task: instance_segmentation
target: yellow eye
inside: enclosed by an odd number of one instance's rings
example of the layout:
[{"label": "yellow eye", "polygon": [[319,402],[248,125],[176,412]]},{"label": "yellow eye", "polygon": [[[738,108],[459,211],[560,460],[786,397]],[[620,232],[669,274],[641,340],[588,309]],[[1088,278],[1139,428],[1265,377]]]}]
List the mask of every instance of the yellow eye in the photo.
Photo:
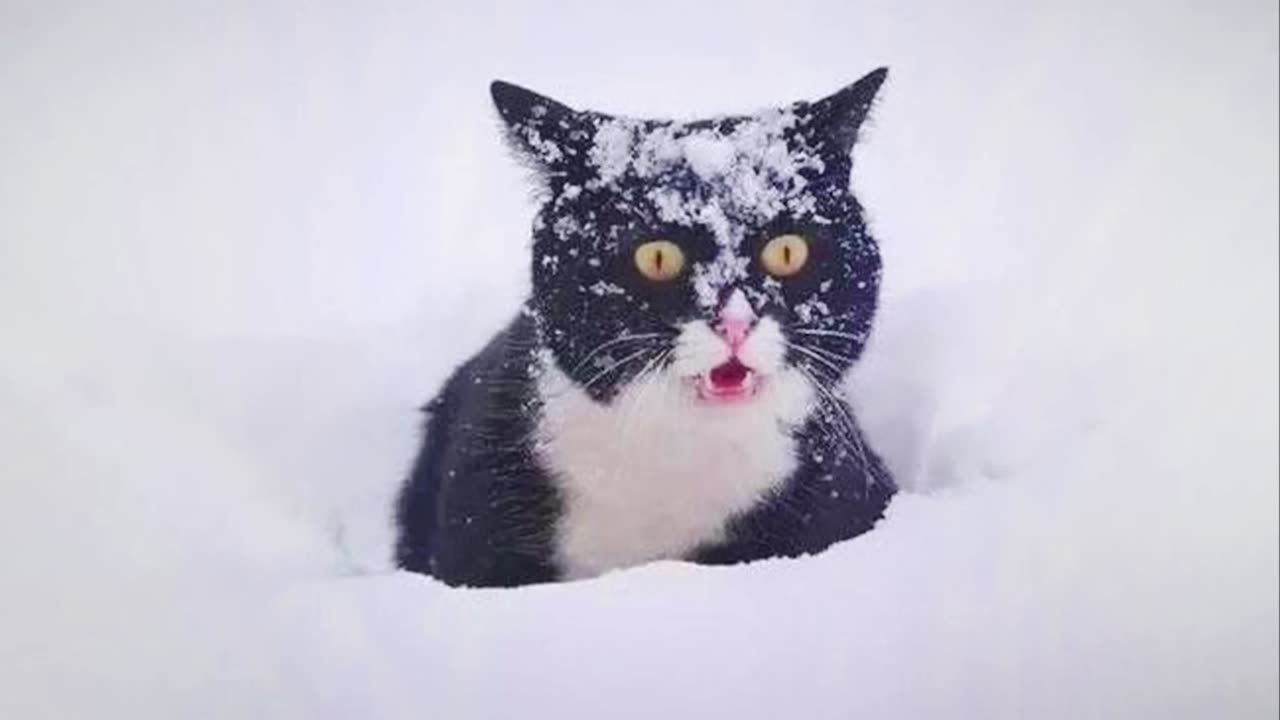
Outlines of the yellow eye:
[{"label": "yellow eye", "polygon": [[664,240],[655,240],[643,244],[636,248],[634,255],[634,259],[637,269],[648,279],[661,282],[671,280],[679,275],[685,264],[684,254],[680,247],[674,243]]},{"label": "yellow eye", "polygon": [[793,275],[801,270],[806,264],[809,253],[808,242],[802,237],[795,234],[784,234],[774,238],[767,243],[761,253],[761,261],[767,272],[776,277],[785,277]]}]

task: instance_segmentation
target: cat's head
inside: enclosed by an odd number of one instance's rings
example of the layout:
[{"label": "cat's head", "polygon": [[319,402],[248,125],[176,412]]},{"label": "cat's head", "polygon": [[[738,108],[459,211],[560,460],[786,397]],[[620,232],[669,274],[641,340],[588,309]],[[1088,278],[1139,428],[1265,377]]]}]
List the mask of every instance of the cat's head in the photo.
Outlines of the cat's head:
[{"label": "cat's head", "polygon": [[685,122],[636,119],[577,110],[514,85],[496,81],[490,89],[511,141],[538,176],[545,200],[534,221],[532,313],[558,368],[599,402],[609,402],[652,372],[678,379],[693,400],[710,405],[748,406],[761,390],[790,376],[827,389],[836,385],[861,352],[875,312],[881,266],[877,247],[866,228],[861,208],[850,190],[851,150],[887,71],[881,68],[825,99],[744,115]]}]

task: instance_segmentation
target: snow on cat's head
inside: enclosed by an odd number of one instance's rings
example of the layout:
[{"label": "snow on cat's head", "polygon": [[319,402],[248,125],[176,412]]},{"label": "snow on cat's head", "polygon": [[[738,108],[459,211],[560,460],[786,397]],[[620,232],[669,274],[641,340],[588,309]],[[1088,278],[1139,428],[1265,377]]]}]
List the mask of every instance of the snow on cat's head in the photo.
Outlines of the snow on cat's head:
[{"label": "snow on cat's head", "polygon": [[534,222],[532,312],[557,368],[599,402],[609,402],[641,378],[662,376],[683,384],[689,397],[710,405],[746,405],[771,385],[797,379],[824,389],[836,385],[861,351],[875,311],[880,271],[878,251],[850,189],[851,149],[887,71],[880,69],[825,99],[745,115],[684,122],[625,118],[577,110],[514,85],[496,81],[490,89],[513,145],[536,171],[545,200]]}]

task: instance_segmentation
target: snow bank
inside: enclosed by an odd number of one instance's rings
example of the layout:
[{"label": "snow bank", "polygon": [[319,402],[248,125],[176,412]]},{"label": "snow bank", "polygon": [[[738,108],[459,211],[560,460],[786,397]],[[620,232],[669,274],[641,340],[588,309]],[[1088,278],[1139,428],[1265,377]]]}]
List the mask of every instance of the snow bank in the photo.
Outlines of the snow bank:
[{"label": "snow bank", "polygon": [[[1275,717],[1278,708],[1277,392],[1277,20],[1274,6],[1070,8],[749,4],[735,12],[662,3],[566,10],[227,6],[216,12],[149,6],[0,10],[0,316],[0,441],[4,486],[0,715],[7,717],[628,717],[724,715],[751,717]],[[453,364],[505,321],[525,288],[528,192],[501,146],[485,88],[502,76],[574,103],[637,116],[714,114],[827,93],[884,63],[894,70],[854,173],[885,253],[885,309],[853,392],[874,439],[909,488],[877,531],[816,557],[724,569],[661,564],[578,583],[511,591],[456,591],[385,568],[386,502],[415,445],[415,408]]]}]

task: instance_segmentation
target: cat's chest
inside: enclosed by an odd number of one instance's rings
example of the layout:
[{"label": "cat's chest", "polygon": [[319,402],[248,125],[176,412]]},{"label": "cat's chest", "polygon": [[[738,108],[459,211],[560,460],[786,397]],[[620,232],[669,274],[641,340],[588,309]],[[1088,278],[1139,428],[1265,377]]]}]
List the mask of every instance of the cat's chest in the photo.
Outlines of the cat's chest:
[{"label": "cat's chest", "polygon": [[536,434],[540,460],[553,475],[564,499],[564,511],[556,531],[557,560],[568,577],[582,577],[650,560],[681,557],[698,546],[721,540],[728,519],[753,507],[794,472],[797,463],[792,429],[807,410],[809,400],[804,383],[782,379],[746,406],[731,408],[701,406],[691,399],[676,379],[662,378],[628,389],[607,406],[593,401],[554,368],[544,372],[539,384],[544,403]]}]

